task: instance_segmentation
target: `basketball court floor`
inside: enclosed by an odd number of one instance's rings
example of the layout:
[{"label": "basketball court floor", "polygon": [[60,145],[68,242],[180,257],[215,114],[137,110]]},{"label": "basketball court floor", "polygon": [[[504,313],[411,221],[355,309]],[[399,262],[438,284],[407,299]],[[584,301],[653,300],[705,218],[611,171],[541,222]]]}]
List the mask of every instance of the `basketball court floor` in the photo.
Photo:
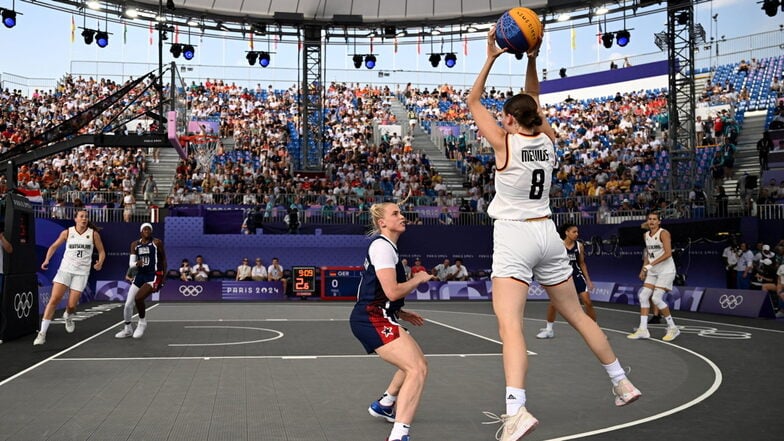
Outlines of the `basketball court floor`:
[{"label": "basketball court floor", "polygon": [[[0,440],[205,440],[346,441],[385,440],[392,425],[369,415],[366,407],[384,391],[394,370],[375,355],[366,355],[350,331],[347,320],[352,304],[300,301],[283,303],[160,303],[149,308],[147,332],[141,340],[113,338],[122,322],[121,304],[89,305],[80,311],[75,334],[66,334],[60,320],[52,325],[45,346],[32,347],[33,336],[0,344]],[[632,342],[625,337],[638,322],[637,311],[623,307],[598,305],[598,320],[643,397],[632,405],[616,408],[606,374],[577,333],[561,320],[555,325],[556,339],[538,340],[533,337],[544,322],[546,303],[528,302],[525,328],[531,356],[527,385],[528,408],[540,421],[539,427],[525,440],[693,440],[697,439],[760,440],[780,439],[784,321],[739,319],[712,315],[676,314],[683,335],[670,344],[660,340],[664,327],[652,327],[653,340]],[[414,441],[493,441],[498,425],[485,425],[484,411],[502,414],[504,386],[500,344],[490,303],[484,302],[424,302],[407,305],[427,318],[426,326],[409,328],[427,355],[430,373],[411,435]]]}]

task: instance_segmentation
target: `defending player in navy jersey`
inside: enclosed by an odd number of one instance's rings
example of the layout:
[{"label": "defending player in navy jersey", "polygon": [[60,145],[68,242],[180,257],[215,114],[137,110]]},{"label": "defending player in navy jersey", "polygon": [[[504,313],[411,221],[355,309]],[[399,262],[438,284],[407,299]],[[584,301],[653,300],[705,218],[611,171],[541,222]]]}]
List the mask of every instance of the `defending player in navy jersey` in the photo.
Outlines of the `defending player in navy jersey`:
[{"label": "defending player in navy jersey", "polygon": [[[572,270],[572,279],[579,297],[583,304],[586,313],[592,320],[596,321],[596,314],[592,304],[589,292],[593,287],[588,271],[584,256],[584,248],[581,242],[577,240],[579,236],[579,231],[577,226],[573,224],[567,223],[560,228],[562,238]],[[548,307],[546,327],[540,330],[536,337],[540,339],[554,338],[554,332],[553,328],[556,316],[556,310],[551,302]]]},{"label": "defending player in navy jersey", "polygon": [[[58,270],[53,280],[51,296],[45,310],[40,329],[32,345],[41,345],[45,343],[48,330],[56,309],[66,291],[70,290],[67,307],[63,315],[66,332],[71,333],[76,329],[73,317],[82,292],[86,287],[89,276],[91,265],[96,271],[101,269],[105,258],[105,253],[102,241],[97,227],[90,222],[86,208],[76,210],[74,219],[75,225],[63,231],[49,248],[40,269],[47,270],[50,260],[58,248],[65,242],[66,247]],[[92,264],[93,249],[98,251],[98,260]]]},{"label": "defending player in navy jersey", "polygon": [[400,318],[416,326],[424,325],[424,319],[416,313],[402,310],[405,296],[412,292],[418,285],[431,279],[427,272],[417,273],[408,281],[397,248],[397,241],[406,228],[406,219],[396,203],[383,203],[371,205],[372,233],[378,234],[369,245],[355,305],[350,316],[350,323],[352,331],[368,353],[376,352],[381,358],[398,369],[382,397],[372,403],[368,410],[371,415],[394,422],[388,441],[410,441],[409,430],[419,403],[427,374],[427,363],[421,349],[417,343],[399,323]]},{"label": "defending player in navy jersey", "polygon": [[467,98],[467,103],[481,134],[493,147],[496,163],[495,184],[496,194],[487,211],[494,220],[492,278],[492,301],[503,346],[503,362],[506,385],[505,393],[506,411],[497,421],[502,423],[499,433],[501,441],[517,441],[534,429],[539,422],[526,410],[525,379],[527,368],[527,350],[523,332],[523,318],[529,284],[535,279],[544,287],[557,310],[581,335],[604,367],[612,383],[616,406],[622,406],[636,400],[641,394],[627,378],[605,335],[595,322],[585,314],[580,305],[575,287],[571,281],[572,271],[562,242],[551,218],[549,191],[556,160],[554,146],[555,133],[544,117],[538,100],[540,91],[536,62],[539,48],[533,48],[528,54],[524,92],[510,98],[503,105],[500,127],[495,116],[481,103],[486,81],[495,60],[505,52],[496,45],[494,26],[487,34],[486,60]]},{"label": "defending player in navy jersey", "polygon": [[[126,338],[132,336],[137,339],[143,337],[147,324],[145,316],[146,312],[145,299],[155,292],[159,291],[163,284],[166,271],[166,260],[163,242],[159,239],[152,237],[153,229],[151,223],[143,223],[140,228],[141,238],[131,243],[129,265],[138,269],[132,283],[127,296],[123,312],[125,324],[123,329],[116,334],[115,338]],[[131,324],[134,302],[138,312],[139,320],[135,331]]]}]

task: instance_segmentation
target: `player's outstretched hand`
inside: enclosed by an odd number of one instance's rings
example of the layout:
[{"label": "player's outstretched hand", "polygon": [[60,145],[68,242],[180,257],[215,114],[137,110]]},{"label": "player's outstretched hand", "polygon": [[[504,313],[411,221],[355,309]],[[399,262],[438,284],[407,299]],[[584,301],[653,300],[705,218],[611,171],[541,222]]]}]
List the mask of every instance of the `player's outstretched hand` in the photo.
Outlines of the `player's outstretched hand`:
[{"label": "player's outstretched hand", "polygon": [[425,321],[422,316],[414,312],[399,310],[399,318],[408,322],[415,326],[420,326],[424,325]]},{"label": "player's outstretched hand", "polygon": [[93,267],[96,271],[98,271],[102,269],[102,262],[96,262]]},{"label": "player's outstretched hand", "polygon": [[429,281],[435,278],[434,276],[429,273],[425,271],[422,271],[417,273],[412,276],[412,280],[416,280],[418,284],[419,283],[424,283]]},{"label": "player's outstretched hand", "polygon": [[46,270],[48,269],[48,265],[49,263],[48,261],[44,261],[41,265],[41,269],[45,271]]}]

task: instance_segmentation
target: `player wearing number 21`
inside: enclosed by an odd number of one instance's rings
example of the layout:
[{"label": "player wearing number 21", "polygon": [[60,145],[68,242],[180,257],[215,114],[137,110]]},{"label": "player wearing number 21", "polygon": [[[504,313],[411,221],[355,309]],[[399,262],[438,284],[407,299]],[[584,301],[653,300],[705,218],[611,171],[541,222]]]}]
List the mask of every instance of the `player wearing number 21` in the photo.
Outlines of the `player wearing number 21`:
[{"label": "player wearing number 21", "polygon": [[[140,228],[140,238],[131,243],[129,261],[129,266],[138,270],[128,291],[123,311],[125,327],[114,336],[118,338],[132,337],[137,339],[142,337],[147,325],[145,299],[155,292],[159,291],[164,282],[164,276],[167,270],[165,253],[162,240],[152,237],[153,229],[151,223],[143,223]],[[135,331],[131,325],[134,303],[138,312],[139,320]]]},{"label": "player wearing number 21", "polygon": [[[641,394],[628,380],[605,335],[593,320],[585,314],[579,303],[566,250],[551,217],[549,194],[552,175],[556,160],[554,149],[555,134],[542,113],[539,102],[539,84],[536,65],[537,47],[528,53],[524,92],[510,98],[503,105],[500,127],[495,117],[481,102],[486,80],[496,59],[506,51],[496,47],[494,26],[488,33],[486,60],[467,98],[467,104],[481,133],[493,147],[496,163],[495,184],[496,194],[487,212],[494,219],[492,277],[492,301],[503,346],[502,355],[506,384],[505,394],[506,412],[500,417],[487,413],[502,424],[500,437],[501,441],[516,441],[532,431],[539,422],[526,410],[525,379],[527,368],[527,350],[523,333],[524,308],[530,283],[535,279],[545,288],[552,303],[565,319],[578,331],[605,368],[612,382],[616,405],[621,406],[636,400]],[[569,397],[569,390],[563,390],[564,399]]]},{"label": "player wearing number 21", "polygon": [[58,305],[62,299],[66,291],[70,289],[66,310],[63,314],[66,332],[71,333],[76,329],[73,317],[82,292],[86,286],[92,262],[93,247],[98,253],[98,260],[92,265],[95,270],[101,270],[105,257],[104,247],[97,227],[89,221],[88,214],[85,209],[80,209],[75,212],[75,225],[61,232],[57,239],[48,249],[41,267],[45,272],[52,257],[58,248],[65,242],[66,247],[58,270],[53,280],[51,296],[45,310],[40,329],[34,341],[33,345],[41,345],[45,343],[48,329]]}]

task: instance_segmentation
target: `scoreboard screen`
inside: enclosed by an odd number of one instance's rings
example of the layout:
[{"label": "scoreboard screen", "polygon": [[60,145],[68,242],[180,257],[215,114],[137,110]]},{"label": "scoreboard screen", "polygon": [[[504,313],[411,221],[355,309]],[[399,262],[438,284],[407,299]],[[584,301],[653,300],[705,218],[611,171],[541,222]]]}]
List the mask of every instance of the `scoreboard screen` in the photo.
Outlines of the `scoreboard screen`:
[{"label": "scoreboard screen", "polygon": [[313,294],[316,290],[316,268],[309,266],[296,266],[292,268],[292,291],[297,295],[303,295],[308,296]]},{"label": "scoreboard screen", "polygon": [[364,271],[364,266],[349,266],[345,267],[321,267],[321,298],[324,300],[350,300],[355,301],[357,297],[357,293],[361,278]]}]

